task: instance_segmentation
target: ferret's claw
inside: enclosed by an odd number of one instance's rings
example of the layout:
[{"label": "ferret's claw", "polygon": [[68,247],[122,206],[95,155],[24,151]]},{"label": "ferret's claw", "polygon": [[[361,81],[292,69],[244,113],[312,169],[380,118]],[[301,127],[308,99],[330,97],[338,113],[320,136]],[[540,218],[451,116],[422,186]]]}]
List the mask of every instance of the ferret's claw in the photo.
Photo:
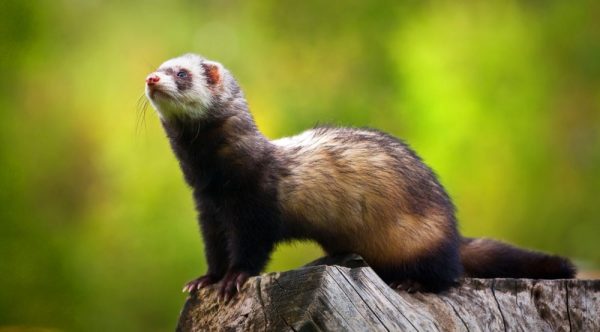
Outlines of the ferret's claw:
[{"label": "ferret's claw", "polygon": [[219,293],[219,298],[223,299],[225,303],[228,303],[235,295],[241,291],[242,287],[249,278],[249,274],[245,272],[235,271],[229,271],[223,279]]},{"label": "ferret's claw", "polygon": [[187,283],[184,287],[182,291],[185,292],[190,292],[190,293],[196,290],[199,290],[211,284],[218,282],[218,278],[215,277],[211,275],[205,275],[191,281]]},{"label": "ferret's claw", "polygon": [[249,277],[249,274],[245,273],[241,273],[237,276],[236,281],[236,288],[238,292],[240,292],[242,288],[243,285],[245,284]]}]

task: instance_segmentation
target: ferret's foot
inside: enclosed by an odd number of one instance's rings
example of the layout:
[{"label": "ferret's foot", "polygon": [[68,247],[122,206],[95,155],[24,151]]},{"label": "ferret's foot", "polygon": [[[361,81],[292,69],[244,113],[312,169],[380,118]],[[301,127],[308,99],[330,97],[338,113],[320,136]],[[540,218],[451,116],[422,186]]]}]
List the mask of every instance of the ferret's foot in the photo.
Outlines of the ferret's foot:
[{"label": "ferret's foot", "polygon": [[191,293],[192,291],[199,290],[207,286],[215,283],[219,281],[219,278],[216,277],[212,275],[204,275],[189,282],[185,285],[182,291]]},{"label": "ferret's foot", "polygon": [[225,303],[229,302],[238,291],[239,293],[241,289],[250,276],[250,274],[246,272],[240,271],[229,271],[222,280],[219,295],[219,299],[224,299]]},{"label": "ferret's foot", "polygon": [[396,290],[401,290],[405,291],[409,293],[421,292],[425,290],[423,286],[423,285],[416,281],[410,280],[402,280],[404,281],[391,282],[390,287]]}]

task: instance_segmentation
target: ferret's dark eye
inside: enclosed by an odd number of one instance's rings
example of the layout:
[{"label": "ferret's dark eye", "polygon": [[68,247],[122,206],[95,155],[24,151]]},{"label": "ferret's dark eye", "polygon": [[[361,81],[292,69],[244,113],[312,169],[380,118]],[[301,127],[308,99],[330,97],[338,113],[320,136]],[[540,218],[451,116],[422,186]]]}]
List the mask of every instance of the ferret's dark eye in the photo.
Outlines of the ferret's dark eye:
[{"label": "ferret's dark eye", "polygon": [[182,70],[183,71],[179,71],[177,74],[178,77],[183,78],[187,77],[187,72]]}]

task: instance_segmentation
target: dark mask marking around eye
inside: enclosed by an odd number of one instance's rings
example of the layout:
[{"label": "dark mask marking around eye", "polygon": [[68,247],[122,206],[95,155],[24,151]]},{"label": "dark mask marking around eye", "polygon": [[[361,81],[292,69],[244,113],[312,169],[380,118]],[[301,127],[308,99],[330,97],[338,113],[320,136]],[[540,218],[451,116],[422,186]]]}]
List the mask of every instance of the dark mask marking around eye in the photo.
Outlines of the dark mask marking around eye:
[{"label": "dark mask marking around eye", "polygon": [[179,91],[184,91],[190,89],[193,85],[192,75],[190,71],[186,69],[182,68],[176,71],[172,69],[170,73],[169,73],[173,78],[176,85]]}]

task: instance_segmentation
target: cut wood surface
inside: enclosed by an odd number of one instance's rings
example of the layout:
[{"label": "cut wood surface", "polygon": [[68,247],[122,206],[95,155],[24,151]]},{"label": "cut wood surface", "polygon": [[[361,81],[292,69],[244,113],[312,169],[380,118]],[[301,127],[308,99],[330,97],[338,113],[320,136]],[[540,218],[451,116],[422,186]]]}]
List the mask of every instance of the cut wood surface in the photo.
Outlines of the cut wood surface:
[{"label": "cut wood surface", "polygon": [[206,288],[189,296],[182,311],[177,328],[178,331],[232,330],[257,331],[311,331],[315,330],[338,331],[600,331],[600,280],[542,280],[520,279],[462,279],[461,285],[441,294],[415,293],[393,290],[378,277],[358,256],[350,255],[333,258],[324,258],[300,269],[279,273],[271,273],[251,278],[236,297],[227,304],[218,301],[216,286]]}]

